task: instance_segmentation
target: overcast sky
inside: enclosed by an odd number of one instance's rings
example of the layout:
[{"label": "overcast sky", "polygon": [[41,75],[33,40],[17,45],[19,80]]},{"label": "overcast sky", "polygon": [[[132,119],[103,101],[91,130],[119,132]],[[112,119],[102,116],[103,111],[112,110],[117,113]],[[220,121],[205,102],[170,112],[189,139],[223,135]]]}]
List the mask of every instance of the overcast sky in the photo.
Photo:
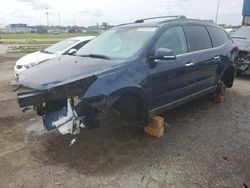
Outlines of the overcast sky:
[{"label": "overcast sky", "polygon": [[[50,25],[58,25],[59,21],[59,12],[61,19],[61,25],[82,25],[86,26],[104,22],[108,22],[110,24],[117,24],[134,21],[135,20],[141,18],[164,15],[185,15],[190,18],[209,19],[215,20],[217,4],[218,0],[1,0],[0,9],[0,26],[12,23],[26,23],[30,25],[45,25],[47,24],[45,12],[45,8],[48,8],[49,20]],[[221,0],[221,4],[218,19],[218,23],[221,23],[237,25],[241,24],[242,18],[242,8],[243,0]]]}]

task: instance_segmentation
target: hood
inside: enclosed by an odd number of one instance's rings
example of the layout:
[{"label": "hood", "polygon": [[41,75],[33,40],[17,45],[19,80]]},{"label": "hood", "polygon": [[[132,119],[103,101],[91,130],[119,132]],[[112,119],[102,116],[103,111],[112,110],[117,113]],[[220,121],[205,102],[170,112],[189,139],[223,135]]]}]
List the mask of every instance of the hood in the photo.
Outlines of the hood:
[{"label": "hood", "polygon": [[240,50],[242,51],[246,51],[250,52],[250,40],[238,39],[233,39],[236,44],[238,45]]},{"label": "hood", "polygon": [[58,55],[56,54],[51,54],[43,53],[39,51],[26,55],[18,60],[16,63],[16,65],[23,65],[21,66],[32,64],[30,63],[40,62],[50,59],[52,59],[58,57]]},{"label": "hood", "polygon": [[65,55],[58,58],[50,60],[46,63],[41,64],[38,66],[33,67],[20,74],[19,80],[19,84],[20,84],[26,87],[39,90],[43,90],[52,88],[61,85],[65,84],[94,75],[98,76],[98,74],[112,69],[116,67],[120,66],[123,61],[119,60],[108,60],[95,58],[85,57],[73,56]]}]

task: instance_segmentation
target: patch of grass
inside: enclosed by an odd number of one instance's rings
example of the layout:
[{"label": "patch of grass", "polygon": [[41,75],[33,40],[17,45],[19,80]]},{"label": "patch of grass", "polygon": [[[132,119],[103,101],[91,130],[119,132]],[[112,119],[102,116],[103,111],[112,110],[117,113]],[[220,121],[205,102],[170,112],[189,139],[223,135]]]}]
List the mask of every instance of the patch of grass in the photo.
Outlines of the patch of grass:
[{"label": "patch of grass", "polygon": [[94,35],[91,33],[69,33],[51,34],[37,34],[33,33],[25,34],[12,34],[0,33],[0,43],[17,44],[51,44],[55,43],[64,39],[73,37],[89,35]]},{"label": "patch of grass", "polygon": [[48,45],[31,45],[29,46],[12,46],[8,48],[8,53],[31,53],[37,51],[39,51],[48,47]]}]

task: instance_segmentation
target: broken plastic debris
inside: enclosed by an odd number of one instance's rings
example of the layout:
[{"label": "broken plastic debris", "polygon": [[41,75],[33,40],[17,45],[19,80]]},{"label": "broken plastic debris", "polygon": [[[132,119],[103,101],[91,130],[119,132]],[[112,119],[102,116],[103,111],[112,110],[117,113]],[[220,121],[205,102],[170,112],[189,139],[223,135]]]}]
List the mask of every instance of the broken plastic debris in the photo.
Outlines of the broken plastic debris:
[{"label": "broken plastic debris", "polygon": [[78,137],[76,137],[72,139],[69,145],[70,146],[71,146],[76,142],[77,138]]},{"label": "broken plastic debris", "polygon": [[80,128],[86,128],[86,126],[82,123],[78,126],[80,126]]}]

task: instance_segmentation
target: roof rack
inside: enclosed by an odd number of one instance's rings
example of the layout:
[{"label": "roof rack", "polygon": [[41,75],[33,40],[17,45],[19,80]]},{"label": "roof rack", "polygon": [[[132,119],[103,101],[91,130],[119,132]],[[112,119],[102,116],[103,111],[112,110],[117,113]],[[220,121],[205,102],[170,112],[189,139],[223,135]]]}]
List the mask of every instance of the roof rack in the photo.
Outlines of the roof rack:
[{"label": "roof rack", "polygon": [[148,18],[137,20],[133,23],[144,23],[144,21],[156,19],[170,18],[181,19],[186,19],[186,16],[182,15],[178,15],[174,16],[164,16],[154,17]]}]

